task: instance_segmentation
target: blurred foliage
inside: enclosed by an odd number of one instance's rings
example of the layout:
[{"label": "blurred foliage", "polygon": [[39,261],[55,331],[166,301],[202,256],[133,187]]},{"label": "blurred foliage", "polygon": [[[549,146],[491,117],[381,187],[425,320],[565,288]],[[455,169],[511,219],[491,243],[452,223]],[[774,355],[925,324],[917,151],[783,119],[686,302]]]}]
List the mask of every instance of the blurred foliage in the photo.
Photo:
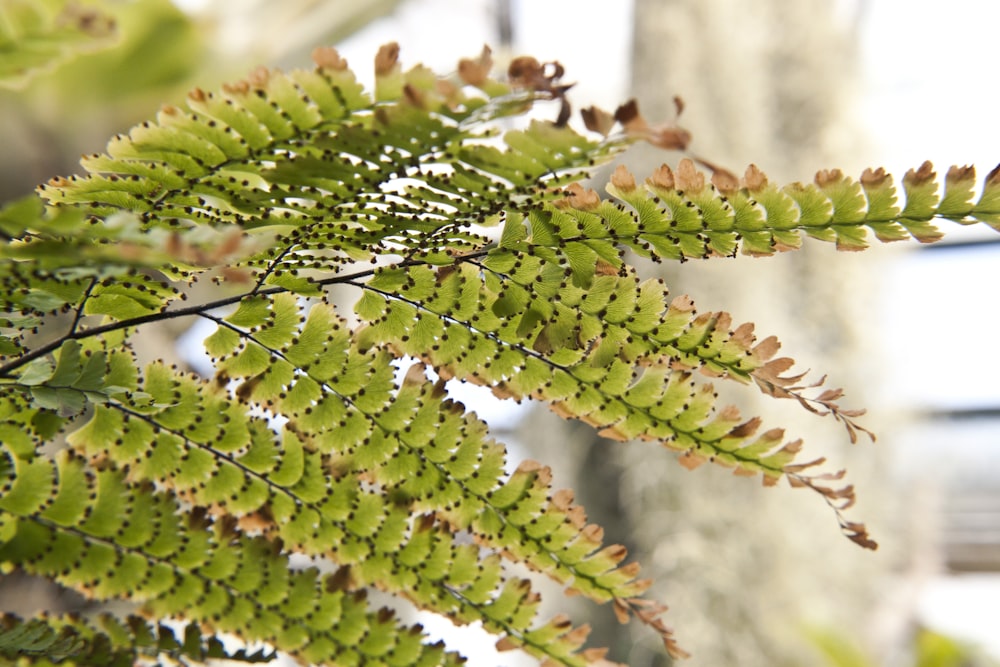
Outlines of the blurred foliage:
[{"label": "blurred foliage", "polygon": [[51,77],[39,83],[38,94],[53,96],[47,101],[52,105],[51,112],[63,115],[65,110],[83,105],[107,109],[108,101],[132,103],[154,99],[157,104],[179,86],[186,86],[194,74],[206,66],[205,59],[206,48],[202,34],[192,20],[168,0],[138,0],[131,2],[102,2],[117,20],[121,37],[114,48],[68,63]]},{"label": "blurred foliage", "polygon": [[[915,667],[997,667],[1000,663],[986,655],[978,646],[926,628],[916,630],[908,656],[897,664]],[[813,646],[825,659],[822,665],[829,667],[879,667],[883,663],[863,650],[855,641],[841,633],[826,629],[812,629],[806,633]]]},{"label": "blurred foliage", "polygon": [[[164,102],[177,99],[195,83],[195,76],[210,77],[213,67],[207,64],[207,31],[167,0],[138,0],[127,2],[97,2],[75,10],[74,16],[100,16],[113,23],[118,38],[113,45],[97,53],[86,53],[36,76],[17,91],[0,90],[0,145],[5,146],[0,202],[25,194],[49,174],[77,170],[79,156],[101,148],[109,135],[125,129],[139,121]],[[75,3],[60,2],[65,15]],[[35,17],[36,23],[41,24],[44,17]],[[59,17],[54,9],[49,14]]]},{"label": "blurred foliage", "polygon": [[0,87],[19,88],[37,74],[55,67],[81,53],[107,47],[113,42],[115,35],[115,21],[111,16],[97,9],[54,0],[5,0],[0,6]]},{"label": "blurred foliage", "polygon": [[[212,2],[205,13],[187,14],[169,0],[4,0],[0,7],[0,119],[0,142],[6,158],[0,172],[0,203],[25,194],[54,173],[77,172],[79,156],[102,149],[108,137],[147,119],[163,103],[179,103],[187,91],[197,86],[213,88],[245,71],[248,62],[276,61],[295,44],[331,43],[390,11],[399,1],[381,0],[358,7],[307,0],[293,0],[280,3],[244,2]],[[252,12],[254,20],[246,23],[247,38],[240,45],[223,44],[222,33],[234,23],[234,14]],[[31,56],[31,77],[17,75],[14,67]],[[26,43],[26,36],[33,36],[30,53],[15,53],[17,45]],[[5,90],[4,78],[9,89],[16,82],[18,91]]]}]

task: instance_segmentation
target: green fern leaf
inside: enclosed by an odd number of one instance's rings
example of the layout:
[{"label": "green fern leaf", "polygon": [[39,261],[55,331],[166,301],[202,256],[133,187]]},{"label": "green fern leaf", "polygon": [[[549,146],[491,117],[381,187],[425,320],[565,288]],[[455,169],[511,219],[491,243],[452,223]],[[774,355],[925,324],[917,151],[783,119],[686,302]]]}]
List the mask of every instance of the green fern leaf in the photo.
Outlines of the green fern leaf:
[{"label": "green fern leaf", "polygon": [[[299,618],[326,609],[325,630],[312,627],[312,637],[326,641],[332,655],[355,655],[365,660],[365,648],[344,639],[344,626],[329,627],[332,610],[339,607],[342,619],[364,633],[371,626],[380,627],[384,637],[380,651],[396,645],[395,635],[408,636],[409,631],[398,626],[387,627],[384,617],[365,611],[365,600],[324,584],[313,570],[290,573],[286,559],[265,541],[236,536],[222,523],[211,522],[204,513],[191,513],[186,521],[180,519],[176,504],[147,485],[129,486],[118,472],[102,471],[86,476],[99,501],[81,521],[60,525],[53,520],[63,513],[34,507],[26,485],[32,485],[35,495],[54,497],[58,506],[61,497],[77,484],[62,483],[63,476],[79,481],[81,472],[69,470],[87,467],[82,460],[64,452],[55,464],[39,459],[30,464],[14,459],[15,467],[4,467],[8,490],[0,501],[0,512],[16,518],[17,532],[0,547],[4,560],[76,587],[99,599],[120,596],[144,599],[151,610],[168,615],[180,613],[224,631],[235,632],[250,641],[267,641],[283,651],[297,652],[307,636],[270,618]],[[175,539],[173,548],[164,552],[159,534],[180,536],[175,521],[186,523],[185,540]],[[432,649],[442,664],[453,664],[456,656]],[[245,614],[254,610],[263,617],[249,623]],[[159,580],[160,594],[153,593],[147,584]],[[146,511],[146,522],[132,513]],[[137,530],[143,539],[128,536]]]}]

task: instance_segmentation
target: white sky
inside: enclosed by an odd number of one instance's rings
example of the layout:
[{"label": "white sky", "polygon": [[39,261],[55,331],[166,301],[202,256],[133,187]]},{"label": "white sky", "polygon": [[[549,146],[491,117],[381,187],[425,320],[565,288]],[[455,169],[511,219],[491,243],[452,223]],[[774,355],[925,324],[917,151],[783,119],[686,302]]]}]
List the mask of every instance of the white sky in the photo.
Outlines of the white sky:
[{"label": "white sky", "polygon": [[[566,67],[568,82],[577,81],[572,97],[579,104],[593,104],[613,108],[625,99],[629,73],[630,48],[629,37],[632,19],[631,2],[602,0],[548,0],[542,1],[512,0],[515,55],[530,54],[541,61],[558,60]],[[441,72],[451,71],[460,57],[476,56],[487,42],[496,49],[498,39],[496,34],[492,0],[409,0],[391,17],[379,21],[336,47],[361,77],[368,73],[372,55],[379,45],[391,41],[398,41],[401,47],[401,60],[406,67],[419,62]],[[434,30],[440,22],[448,22],[447,30]]]},{"label": "white sky", "polygon": [[[861,117],[874,141],[872,150],[885,157],[886,166],[897,174],[930,158],[941,175],[950,164],[975,164],[981,177],[1000,161],[1000,93],[995,74],[997,28],[1000,24],[1000,3],[980,0],[873,0],[864,37],[864,60],[868,83]],[[950,251],[903,256],[890,263],[882,289],[886,310],[881,325],[889,342],[889,372],[897,381],[886,388],[898,405],[906,403],[952,407],[1000,406],[1000,361],[996,339],[1000,326],[995,290],[1000,281],[1000,247],[971,252]],[[944,632],[976,642],[1000,659],[1000,576],[938,577],[927,586],[920,601],[921,613],[926,623]],[[926,455],[930,466],[950,461],[952,468],[965,465],[967,470],[997,465],[1000,435],[992,425],[973,437],[951,438],[944,427],[912,432],[913,439],[896,446],[913,446]],[[1000,472],[994,466],[992,478],[1000,480]]]},{"label": "white sky", "polygon": [[895,171],[902,167],[915,166],[930,156],[941,169],[952,163],[979,165],[984,174],[1000,161],[1000,125],[997,121],[998,90],[995,72],[997,32],[1000,18],[1000,3],[989,0],[870,0],[864,38],[864,62],[869,81],[862,117],[871,130],[875,145],[873,149],[891,161]]}]

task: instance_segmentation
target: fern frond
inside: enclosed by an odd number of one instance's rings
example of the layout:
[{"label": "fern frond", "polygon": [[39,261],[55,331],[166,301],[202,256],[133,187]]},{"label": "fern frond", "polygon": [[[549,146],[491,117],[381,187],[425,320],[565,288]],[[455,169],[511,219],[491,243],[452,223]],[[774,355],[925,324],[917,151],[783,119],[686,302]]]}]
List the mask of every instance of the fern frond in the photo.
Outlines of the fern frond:
[{"label": "fern frond", "polygon": [[[783,443],[783,432],[775,428],[759,434],[759,419],[744,420],[732,406],[716,412],[713,386],[694,382],[689,370],[700,367],[706,374],[757,382],[792,393],[791,379],[780,375],[790,360],[772,358],[778,348],[774,338],[756,344],[751,325],[730,329],[731,319],[726,313],[697,314],[689,298],[668,299],[663,281],[640,281],[633,271],[594,276],[600,258],[592,258],[588,288],[576,287],[573,279],[582,263],[544,261],[535,253],[509,251],[502,246],[487,257],[444,271],[430,267],[382,268],[361,288],[365,291],[355,310],[370,326],[359,334],[361,341],[391,345],[397,354],[420,357],[446,377],[455,377],[491,387],[500,398],[532,398],[545,402],[561,416],[581,419],[612,440],[644,439],[657,441],[683,453],[682,462],[690,468],[706,459],[735,469],[738,474],[762,474],[766,484],[774,484],[792,468],[800,442]],[[795,478],[803,477],[803,467],[794,467]]]},{"label": "fern frond", "polygon": [[1,614],[0,619],[0,655],[10,659],[40,657],[59,663],[70,659],[74,665],[101,667],[130,667],[142,659],[170,658],[174,660],[190,659],[195,661],[218,660],[245,663],[266,663],[274,660],[275,654],[264,649],[251,652],[245,649],[229,650],[217,637],[204,635],[196,624],[186,624],[182,637],[173,629],[163,624],[152,625],[144,619],[134,615],[123,618],[102,614],[92,619],[71,615],[37,617],[25,620],[10,614]]},{"label": "fern frond", "polygon": [[[717,174],[714,186],[688,162],[656,171],[642,190],[624,169],[614,172],[607,202],[573,182],[635,140],[683,144],[680,128],[657,129],[619,112],[626,132],[593,141],[564,126],[568,110],[559,64],[517,58],[506,83],[489,78],[489,51],[459,64],[456,77],[439,77],[422,66],[403,71],[393,44],[376,57],[376,90],[367,94],[333,49],[317,49],[313,71],[259,71],[215,93],[198,90],[83,161],[87,176],[51,179],[35,196],[0,210],[0,484],[0,561],[103,599],[132,599],[151,617],[178,617],[201,628],[208,642],[226,632],[317,664],[458,664],[459,657],[366,603],[364,591],[377,588],[462,623],[483,623],[504,649],[521,648],[553,665],[601,664],[605,652],[584,647],[588,629],[560,616],[542,619],[539,594],[511,565],[522,565],[657,632],[671,655],[682,654],[623,547],[607,544],[568,491],[553,490],[551,470],[531,460],[509,467],[506,450],[450,390],[453,378],[489,387],[500,399],[535,399],[615,440],[650,439],[676,451],[687,468],[709,460],[773,484],[782,478],[823,495],[852,541],[875,548],[863,525],[841,516],[854,498],[841,473],[815,473],[822,460],[798,461],[802,443],[718,403],[710,379],[731,379],[842,420],[855,439],[858,413],[839,407],[840,391],[803,380],[772,336],[757,340],[752,324],[735,325],[727,312],[697,312],[688,297],[671,297],[662,281],[640,279],[626,252],[659,260],[776,252],[799,247],[803,234],[858,250],[870,228],[880,240],[934,240],[933,217],[1000,225],[1000,177],[992,172],[975,204],[971,170],[950,170],[940,197],[929,165],[904,177],[905,206],[883,172],[867,172],[858,182],[824,171],[814,185],[777,188],[752,167],[741,184]],[[128,344],[136,330],[181,317],[213,324],[204,344],[216,375],[202,378],[159,362],[140,367]],[[49,657],[113,633],[112,647],[166,650],[146,626],[117,630],[24,621]],[[540,100],[559,103],[556,123],[518,119]],[[230,292],[212,299],[194,282],[209,276]],[[350,321],[334,303],[345,290],[358,294]],[[293,556],[336,569],[334,575],[293,567]],[[46,445],[63,432],[69,448],[53,455]],[[591,112],[593,125],[608,130],[614,121]]]},{"label": "fern frond", "polygon": [[115,20],[97,9],[59,0],[9,0],[0,7],[0,87],[21,87],[39,73],[51,69],[80,54],[104,48],[115,40]]},{"label": "fern frond", "polygon": [[[43,317],[74,313],[71,335],[83,317],[90,315],[108,315],[120,320],[161,313],[171,302],[187,298],[171,280],[185,274],[184,266],[170,250],[182,237],[174,239],[166,231],[145,231],[135,216],[122,212],[104,219],[88,218],[82,210],[66,207],[45,209],[41,198],[31,196],[0,209],[0,234],[11,240],[0,246],[0,280],[5,288],[0,295],[0,310],[19,314],[20,320],[4,323],[5,337],[13,344],[10,350],[0,348],[0,358],[9,357],[19,348],[21,337],[37,327]],[[198,231],[184,236],[189,253],[220,246],[220,235]],[[161,275],[152,275],[154,269]]]},{"label": "fern frond", "polygon": [[979,199],[974,202],[975,170],[971,167],[951,167],[945,177],[943,194],[929,161],[903,178],[904,207],[897,204],[898,192],[890,175],[881,170],[866,170],[858,182],[845,176],[838,170],[819,171],[813,184],[794,183],[779,189],[757,168],[751,165],[738,185],[717,175],[712,182],[685,158],[675,172],[664,164],[645,181],[645,188],[638,188],[632,175],[619,166],[607,190],[619,202],[604,201],[576,186],[569,188],[540,236],[535,233],[523,243],[561,248],[590,241],[596,236],[606,246],[621,246],[653,260],[725,257],[740,252],[747,255],[764,256],[801,247],[803,236],[834,243],[840,251],[866,249],[868,229],[882,242],[913,238],[923,243],[938,241],[943,235],[932,223],[935,217],[967,225],[981,222],[1000,230],[1000,180],[995,169],[986,177]]},{"label": "fern frond", "polygon": [[[565,640],[538,643],[531,636],[538,596],[500,574],[500,562],[464,548],[413,509],[438,512],[450,525],[475,532],[481,544],[545,572],[601,601],[636,597],[647,584],[635,581],[635,566],[614,574],[624,550],[603,551],[596,529],[580,524],[548,537],[555,546],[542,547],[542,533],[527,534],[519,525],[534,521],[557,527],[583,511],[568,504],[549,504],[547,476],[519,473],[503,482],[504,449],[488,440],[484,426],[460,421],[435,440],[449,460],[425,459],[422,430],[456,411],[427,380],[396,390],[385,352],[360,350],[329,307],[316,304],[303,317],[293,293],[318,294],[322,286],[365,277],[365,271],[336,274],[357,261],[392,253],[406,265],[451,264],[456,253],[481,253],[491,240],[469,228],[486,224],[507,208],[558,197],[556,188],[617,148],[614,142],[593,143],[572,132],[537,122],[505,134],[506,151],[497,150],[483,121],[521,111],[534,95],[484,80],[494,99],[449,93],[447,100],[432,100],[440,87],[419,68],[404,75],[404,103],[374,107],[343,67],[319,54],[320,69],[287,75],[257,71],[250,81],[226,88],[224,99],[196,90],[189,99],[190,113],[167,108],[158,119],[111,143],[108,156],[84,159],[86,168],[103,172],[83,179],[53,180],[42,193],[62,207],[84,205],[95,221],[123,207],[136,215],[144,231],[239,225],[252,235],[275,240],[273,249],[236,265],[251,270],[260,296],[242,299],[238,310],[225,318],[198,311],[220,327],[205,343],[221,374],[216,388],[153,365],[110,400],[99,400],[90,423],[69,438],[81,451],[125,467],[133,478],[153,481],[199,505],[239,517],[257,533],[349,567],[356,583],[389,589],[464,622],[480,620],[533,653],[574,664],[583,635],[557,624]],[[479,574],[438,582],[427,571],[446,571],[472,554]],[[246,405],[289,420],[277,440],[264,420],[245,418]],[[55,391],[46,357],[38,356],[38,384]],[[107,312],[127,324],[143,322],[145,312]],[[108,325],[87,330],[95,342]],[[223,384],[235,380],[235,403]],[[333,277],[309,280],[318,269]],[[388,486],[364,492],[373,480]],[[86,304],[99,295],[80,296]]]},{"label": "fern frond", "polygon": [[[537,599],[525,588],[522,602],[503,612],[511,581],[501,575],[499,560],[453,540],[453,530],[470,530],[484,547],[527,564],[599,602],[637,597],[649,584],[636,579],[636,566],[616,567],[626,554],[620,547],[603,548],[598,527],[585,525],[582,509],[572,505],[564,492],[554,502],[547,469],[523,467],[504,481],[504,449],[488,439],[485,425],[465,415],[416,369],[398,391],[385,353],[351,350],[345,327],[326,305],[316,304],[300,317],[296,299],[289,294],[244,302],[206,342],[225,378],[241,383],[234,391],[241,401],[288,420],[278,439],[262,419],[248,419],[241,403],[226,404],[228,393],[218,386],[175,374],[159,364],[147,368],[144,383],[121,388],[125,395],[142,403],[128,405],[123,397],[97,407],[90,423],[70,436],[71,443],[89,456],[107,458],[136,477],[176,490],[197,505],[235,516],[243,527],[312,556],[323,556],[350,568],[351,580],[402,594],[420,605],[468,623],[477,619],[544,657],[555,658],[561,643],[536,644],[527,633],[534,621]],[[264,321],[252,334],[241,328]]]},{"label": "fern frond", "polygon": [[234,224],[267,241],[270,249],[236,265],[249,270],[259,285],[271,284],[314,295],[317,288],[303,277],[313,270],[328,272],[373,257],[396,255],[425,262],[448,263],[453,254],[483,248],[490,241],[469,228],[491,222],[504,208],[556,197],[554,188],[578,178],[587,166],[604,159],[623,145],[621,141],[592,142],[571,131],[540,123],[504,134],[505,151],[490,144],[496,131],[486,120],[522,112],[533,96],[491,81],[481,82],[480,95],[468,96],[457,86],[417,68],[400,75],[404,98],[376,105],[359,86],[345,64],[321,50],[316,53],[317,69],[286,74],[259,69],[247,80],[225,88],[221,96],[197,90],[189,94],[187,111],[169,106],[157,118],[110,142],[107,155],[84,158],[82,166],[93,174],[84,178],[54,179],[40,190],[52,203],[82,205],[95,217],[127,209],[139,216],[146,228],[182,229],[194,225],[219,229]]},{"label": "fern frond", "polygon": [[[175,500],[146,483],[131,483],[118,471],[92,467],[65,449],[52,461],[40,458],[29,461],[6,454],[1,466],[5,481],[0,503],[6,530],[0,558],[31,573],[47,576],[97,599],[124,598],[143,602],[146,610],[160,617],[179,616],[237,636],[248,642],[265,642],[280,650],[319,664],[334,657],[359,663],[382,658],[390,664],[459,664],[459,657],[436,646],[422,645],[420,631],[398,625],[391,613],[369,611],[364,596],[343,590],[342,583],[330,575],[322,578],[315,569],[294,570],[277,544],[241,535],[229,520],[214,520],[202,510],[182,513]],[[137,627],[127,634],[134,642]]]},{"label": "fern frond", "polygon": [[[613,572],[625,551],[614,547],[601,551],[599,530],[582,524],[582,511],[570,505],[565,495],[550,503],[547,476],[525,468],[502,484],[503,450],[483,442],[485,426],[474,426],[448,405],[434,409],[433,402],[414,418],[426,429],[436,413],[451,412],[458,423],[438,423],[438,437],[426,444],[418,431],[406,439],[410,452],[393,451],[387,438],[370,439],[355,457],[364,461],[355,476],[346,474],[351,464],[304,452],[300,440],[286,432],[279,451],[260,420],[252,435],[240,410],[224,409],[219,396],[200,396],[194,379],[175,378],[162,365],[148,368],[146,384],[116,385],[119,394],[139,403],[128,407],[112,401],[96,407],[91,423],[71,436],[71,441],[98,462],[118,464],[132,476],[175,488],[201,506],[214,507],[240,519],[250,530],[266,532],[304,553],[325,554],[341,563],[353,563],[355,579],[405,594],[424,606],[463,621],[480,620],[532,651],[552,658],[560,654],[571,664],[561,640],[539,645],[528,632],[538,599],[501,577],[497,560],[480,557],[476,548],[457,546],[430,521],[407,522],[406,498],[417,498],[419,507],[444,510],[450,522],[467,524],[485,545],[498,545],[518,560],[524,560],[599,600],[638,595],[647,583],[635,581],[635,567]],[[19,470],[16,478],[26,483],[6,496],[8,503],[29,513],[47,487],[36,474]],[[379,464],[387,466],[378,479],[387,486],[380,492],[358,492]],[[53,505],[82,511],[87,506],[85,488]],[[358,392],[379,385],[357,374],[353,383]],[[417,403],[400,395],[391,407],[398,412]],[[333,465],[340,469],[339,479],[314,474]],[[400,421],[395,435],[410,431],[416,423]],[[390,411],[380,411],[380,422],[398,420]],[[333,421],[334,433],[340,442],[346,435]],[[430,446],[439,451],[424,458],[421,452]],[[237,457],[226,456],[229,450],[246,450]],[[510,594],[521,591],[514,602],[504,602]],[[424,386],[421,393],[437,392],[432,386]],[[23,502],[18,490],[30,496]],[[324,442],[323,432],[313,442]]]}]

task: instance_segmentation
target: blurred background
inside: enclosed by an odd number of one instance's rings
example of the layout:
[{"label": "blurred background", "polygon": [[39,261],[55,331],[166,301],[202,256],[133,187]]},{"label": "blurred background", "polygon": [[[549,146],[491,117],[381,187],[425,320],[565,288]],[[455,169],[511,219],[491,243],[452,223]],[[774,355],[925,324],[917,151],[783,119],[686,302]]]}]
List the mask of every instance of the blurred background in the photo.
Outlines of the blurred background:
[{"label": "blurred background", "polygon": [[[800,366],[847,390],[846,406],[870,409],[862,423],[878,433],[879,442],[849,445],[842,427],[781,402],[758,400],[745,391],[732,397],[744,411],[806,439],[807,450],[848,468],[860,500],[849,517],[866,522],[881,549],[866,553],[840,535],[833,515],[817,496],[785,487],[768,489],[718,470],[684,471],[670,452],[648,443],[613,444],[545,412],[520,410],[467,397],[515,452],[554,465],[558,485],[571,487],[612,541],[624,543],[657,583],[652,595],[672,606],[668,618],[695,665],[891,667],[1000,664],[1000,360],[995,290],[1000,281],[1000,238],[987,230],[950,228],[943,244],[919,248],[914,242],[849,255],[818,244],[776,258],[689,262],[664,273],[674,294],[689,293],[702,310],[728,310],[737,322],[754,320],[760,337],[776,333]],[[324,0],[175,0],[83,2],[115,17],[118,37],[112,45],[25,81],[19,90],[0,90],[0,202],[18,197],[53,175],[75,172],[80,154],[102,150],[108,138],[155,114],[163,102],[179,103],[191,87],[214,88],[258,65],[307,66],[314,46],[334,44],[363,80],[372,80],[370,62],[380,43],[399,41],[405,66],[423,63],[441,72],[490,43],[499,69],[513,56],[527,53],[564,64],[576,108],[594,104],[610,109],[633,96],[649,120],[673,119],[675,94],[687,103],[680,123],[694,133],[693,151],[737,173],[755,162],[776,182],[809,181],[817,169],[839,167],[856,178],[865,167],[884,166],[897,177],[929,158],[941,174],[952,164],[976,164],[982,177],[1000,160],[999,94],[992,69],[1000,5],[974,0],[750,0]],[[579,607],[577,617],[593,612],[594,644],[612,646],[611,657],[639,667],[669,664],[651,633],[616,624],[609,610]],[[422,615],[420,621],[451,637],[480,664],[533,664],[513,654],[490,653],[491,640]],[[642,178],[663,161],[675,165],[680,156],[640,146],[623,159]],[[168,345],[195,337],[164,330]],[[179,360],[196,356],[183,342],[175,351]]]}]

